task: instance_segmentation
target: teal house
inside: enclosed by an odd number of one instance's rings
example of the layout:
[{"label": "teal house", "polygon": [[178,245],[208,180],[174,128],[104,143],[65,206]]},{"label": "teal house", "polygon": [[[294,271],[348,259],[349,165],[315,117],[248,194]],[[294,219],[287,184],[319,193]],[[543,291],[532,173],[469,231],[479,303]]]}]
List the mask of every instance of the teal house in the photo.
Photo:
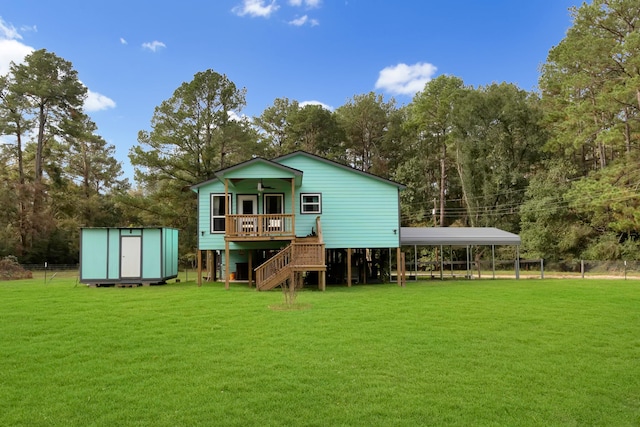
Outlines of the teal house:
[{"label": "teal house", "polygon": [[247,280],[251,286],[254,281],[258,289],[272,289],[298,273],[307,279],[316,281],[320,289],[324,289],[326,282],[350,284],[354,281],[366,281],[382,276],[381,265],[389,259],[390,249],[400,249],[400,220],[399,191],[405,187],[400,184],[306,152],[298,151],[271,160],[257,158],[217,171],[213,178],[192,186],[192,190],[197,193],[199,222],[198,235],[198,281],[203,278],[202,253],[206,253],[208,276],[215,280],[218,272],[228,288],[230,280]]},{"label": "teal house", "polygon": [[169,279],[177,277],[178,271],[178,230],[170,228],[149,227],[141,228],[82,228],[80,239],[80,282],[91,285],[140,284],[145,285],[163,283]]}]

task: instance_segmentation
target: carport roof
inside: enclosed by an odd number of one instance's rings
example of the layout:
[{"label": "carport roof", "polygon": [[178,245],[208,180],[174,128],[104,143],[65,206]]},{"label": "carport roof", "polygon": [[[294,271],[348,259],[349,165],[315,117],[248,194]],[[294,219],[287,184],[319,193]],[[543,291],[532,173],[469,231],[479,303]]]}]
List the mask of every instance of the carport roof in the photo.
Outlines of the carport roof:
[{"label": "carport roof", "polygon": [[521,245],[521,238],[517,235],[497,228],[489,227],[401,227],[400,242],[402,246],[415,245],[434,246],[439,245],[456,246],[479,245]]}]

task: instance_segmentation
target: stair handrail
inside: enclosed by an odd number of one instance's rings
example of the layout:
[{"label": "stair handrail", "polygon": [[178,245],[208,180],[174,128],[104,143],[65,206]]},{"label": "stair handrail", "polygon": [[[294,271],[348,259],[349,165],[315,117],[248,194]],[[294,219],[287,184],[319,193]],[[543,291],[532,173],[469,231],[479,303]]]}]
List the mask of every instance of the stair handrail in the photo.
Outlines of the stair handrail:
[{"label": "stair handrail", "polygon": [[290,244],[274,256],[253,270],[256,272],[256,283],[258,287],[263,283],[276,274],[283,268],[289,265],[293,259],[294,251],[294,246]]}]

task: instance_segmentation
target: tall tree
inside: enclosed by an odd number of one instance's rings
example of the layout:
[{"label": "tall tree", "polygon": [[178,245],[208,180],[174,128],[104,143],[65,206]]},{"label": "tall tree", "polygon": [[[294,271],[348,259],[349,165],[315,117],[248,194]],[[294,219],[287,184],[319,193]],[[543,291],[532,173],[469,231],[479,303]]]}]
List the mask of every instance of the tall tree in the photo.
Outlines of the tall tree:
[{"label": "tall tree", "polygon": [[26,101],[26,118],[32,120],[37,128],[35,145],[34,172],[33,178],[34,190],[33,210],[37,212],[40,208],[43,195],[43,187],[42,183],[45,158],[45,147],[60,131],[59,127],[61,122],[82,109],[87,90],[78,79],[77,72],[73,68],[71,63],[42,48],[26,56],[24,62],[20,64],[11,63],[10,74],[12,78],[9,84],[9,88],[16,98]]},{"label": "tall tree", "polygon": [[382,160],[385,156],[385,138],[390,125],[391,116],[395,109],[395,100],[385,102],[382,96],[371,92],[363,95],[356,95],[335,111],[338,121],[344,131],[346,138],[346,149],[349,163],[358,169],[378,174],[382,172],[384,161]]},{"label": "tall tree", "polygon": [[343,139],[342,130],[339,125],[334,114],[322,106],[313,104],[308,104],[300,108],[292,110],[288,117],[289,127],[289,133],[295,149],[302,150],[345,163],[345,152],[340,143]]},{"label": "tall tree", "polygon": [[613,159],[640,146],[638,138],[640,105],[640,4],[637,0],[595,0],[571,9],[574,22],[561,43],[550,51],[546,62],[543,66],[540,84],[550,127],[553,133],[548,147],[557,153],[570,153],[584,172],[595,169],[602,169]]},{"label": "tall tree", "polygon": [[26,186],[25,167],[23,154],[24,144],[23,139],[33,124],[27,115],[28,104],[24,96],[20,96],[11,90],[10,75],[0,76],[0,134],[9,136],[14,143],[8,142],[9,150],[8,157],[14,159],[17,166],[17,180],[6,181],[12,183],[13,191],[17,195],[19,243],[16,247],[16,254],[20,256],[28,243],[31,228],[30,223],[30,187]]},{"label": "tall tree", "polygon": [[542,114],[537,96],[522,90],[511,84],[502,83],[467,91],[465,96],[461,98],[454,127],[455,165],[459,177],[466,216],[465,223],[472,226],[497,226],[516,232],[519,228],[519,207],[522,202],[531,175],[541,158],[541,152],[546,139],[546,134],[541,125]]},{"label": "tall tree", "polygon": [[251,150],[243,152],[237,148],[245,145],[246,140],[251,140],[255,137],[245,120],[233,118],[240,117],[240,112],[245,105],[245,88],[240,89],[224,75],[219,74],[212,70],[196,73],[192,81],[183,83],[170,98],[162,102],[155,110],[151,123],[152,131],[140,131],[138,137],[139,144],[132,148],[129,156],[133,165],[139,167],[136,171],[136,179],[143,183],[159,181],[175,180],[180,186],[190,185],[212,177],[214,172],[219,169],[251,155]]},{"label": "tall tree", "polygon": [[193,79],[180,85],[169,99],[162,102],[155,110],[151,123],[152,131],[139,131],[138,144],[130,150],[129,157],[135,168],[135,177],[142,187],[144,199],[134,196],[123,198],[122,202],[146,211],[146,221],[177,227],[185,231],[184,249],[193,248],[197,231],[195,211],[196,203],[188,187],[204,180],[211,178],[216,170],[247,159],[253,155],[260,154],[256,132],[246,118],[241,117],[240,113],[245,104],[245,88],[240,89],[226,76],[212,70],[196,73]]},{"label": "tall tree", "polygon": [[568,209],[566,194],[570,191],[572,182],[580,175],[573,164],[563,159],[553,159],[544,163],[532,177],[525,193],[525,200],[520,208],[521,220],[521,235],[524,253],[529,257],[544,258],[554,262],[578,258],[582,249],[586,246],[591,233],[589,227],[584,226],[574,211]]},{"label": "tall tree", "polygon": [[423,143],[423,154],[436,153],[440,166],[439,178],[437,183],[439,191],[439,225],[444,226],[446,221],[445,214],[446,199],[448,190],[449,147],[453,145],[453,128],[458,102],[464,91],[463,81],[457,77],[442,75],[426,84],[424,90],[415,95],[410,106],[410,122],[417,132],[417,136]]},{"label": "tall tree", "polygon": [[296,100],[291,101],[286,98],[276,98],[272,106],[267,107],[260,116],[254,118],[254,123],[260,130],[260,139],[261,143],[265,148],[265,154],[270,157],[275,157],[280,156],[295,150],[294,142],[291,132],[291,128],[290,120],[293,114],[299,110],[299,104]]},{"label": "tall tree", "polygon": [[[19,242],[14,249],[16,254],[32,259],[47,257],[52,236],[57,236],[55,212],[47,198],[49,180],[60,178],[57,165],[63,162],[60,157],[53,158],[56,145],[62,142],[61,137],[64,132],[61,128],[62,123],[81,111],[87,89],[81,84],[71,63],[45,50],[38,50],[26,56],[22,64],[12,63],[8,74],[0,79],[0,133],[9,137],[10,154],[13,161],[11,165],[15,177],[11,184],[17,196],[17,216],[13,222],[18,224]],[[33,174],[27,174],[27,167],[32,167]],[[57,150],[65,154],[66,150]]]}]

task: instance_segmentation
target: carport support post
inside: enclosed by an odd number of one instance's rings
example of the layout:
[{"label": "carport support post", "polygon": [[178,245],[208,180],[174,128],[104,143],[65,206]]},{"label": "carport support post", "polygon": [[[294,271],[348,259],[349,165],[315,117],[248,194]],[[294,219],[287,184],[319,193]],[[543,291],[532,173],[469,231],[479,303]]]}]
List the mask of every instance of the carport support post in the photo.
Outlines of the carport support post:
[{"label": "carport support post", "polygon": [[418,272],[417,264],[418,260],[417,253],[417,245],[414,245],[414,264],[415,276],[415,280],[416,282],[418,280],[417,276]]},{"label": "carport support post", "polygon": [[495,245],[492,245],[492,276],[494,280],[495,278]]},{"label": "carport support post", "polygon": [[452,279],[454,275],[453,258],[453,252],[451,244],[450,246],[450,267],[451,275]]},{"label": "carport support post", "polygon": [[441,244],[440,246],[440,280],[443,280],[444,258],[443,246]]},{"label": "carport support post", "polygon": [[469,245],[467,245],[466,250],[466,278],[469,279],[470,277],[470,249]]}]

